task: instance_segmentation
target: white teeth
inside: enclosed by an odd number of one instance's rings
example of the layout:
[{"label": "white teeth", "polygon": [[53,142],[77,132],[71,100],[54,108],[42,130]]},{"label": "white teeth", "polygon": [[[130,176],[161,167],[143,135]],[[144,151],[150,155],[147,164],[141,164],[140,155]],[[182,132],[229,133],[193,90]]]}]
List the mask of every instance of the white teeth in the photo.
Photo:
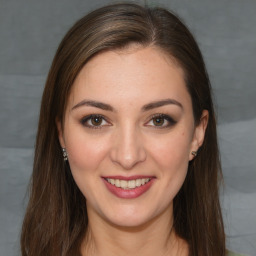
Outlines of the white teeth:
[{"label": "white teeth", "polygon": [[136,181],[134,180],[129,180],[128,183],[128,188],[131,188],[129,189],[134,188],[135,188],[136,184]]},{"label": "white teeth", "polygon": [[[125,180],[120,180],[120,187],[123,188],[127,188],[127,181]],[[114,183],[113,185],[115,185]]]},{"label": "white teeth", "polygon": [[123,189],[133,189],[137,187],[141,187],[139,186],[144,185],[151,180],[149,179],[151,178],[147,178],[131,180],[127,181],[128,180],[111,179],[107,178],[106,180],[111,184],[117,187],[121,187]]},{"label": "white teeth", "polygon": [[142,185],[141,180],[142,179],[137,179],[136,182],[136,186],[138,187]]},{"label": "white teeth", "polygon": [[115,180],[115,184],[113,184],[117,187],[118,187],[122,186],[120,184],[120,180]]}]

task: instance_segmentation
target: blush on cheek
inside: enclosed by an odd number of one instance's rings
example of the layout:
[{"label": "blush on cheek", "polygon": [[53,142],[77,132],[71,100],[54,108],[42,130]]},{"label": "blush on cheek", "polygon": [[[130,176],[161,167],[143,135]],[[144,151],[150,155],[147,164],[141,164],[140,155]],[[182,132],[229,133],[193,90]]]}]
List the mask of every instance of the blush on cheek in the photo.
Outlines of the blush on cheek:
[{"label": "blush on cheek", "polygon": [[75,170],[76,171],[86,171],[93,170],[94,168],[95,163],[96,159],[94,158],[98,155],[93,155],[89,152],[84,152],[72,152],[72,154],[69,154],[69,161],[71,169]]},{"label": "blush on cheek", "polygon": [[172,158],[177,159],[187,154],[188,142],[183,139],[185,138],[181,136],[173,138],[171,138],[168,140],[166,140],[163,142],[158,143],[154,145],[154,150],[155,154],[157,151],[160,157],[164,159]]},{"label": "blush on cheek", "polygon": [[85,140],[78,140],[74,143],[69,144],[68,151],[70,165],[74,170],[83,171],[91,171],[95,170],[105,157],[107,149],[102,145],[102,141],[101,141],[97,143],[97,141],[88,139],[83,139]]},{"label": "blush on cheek", "polygon": [[188,151],[189,143],[186,143],[188,142],[183,140],[182,141],[181,136],[174,140],[169,140],[169,141],[154,148],[154,152],[153,152],[156,163],[161,166],[161,169],[166,170],[170,173],[171,172],[175,177],[175,173],[178,173],[186,175],[186,171],[187,173],[189,159],[188,158]]}]

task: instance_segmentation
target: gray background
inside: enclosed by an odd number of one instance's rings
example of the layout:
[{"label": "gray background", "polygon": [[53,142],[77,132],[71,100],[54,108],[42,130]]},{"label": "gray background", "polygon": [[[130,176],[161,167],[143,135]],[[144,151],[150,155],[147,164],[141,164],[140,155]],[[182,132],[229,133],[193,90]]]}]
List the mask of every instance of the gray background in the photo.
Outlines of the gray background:
[{"label": "gray background", "polygon": [[[204,55],[214,90],[218,120],[219,138],[225,182],[225,187],[220,191],[228,243],[231,249],[253,256],[256,254],[256,108],[256,0],[226,0],[210,1],[198,0],[194,1],[188,0],[163,0],[153,2],[169,8],[180,15],[195,35]],[[15,0],[0,0],[0,255],[6,256],[19,255],[19,237],[21,224],[26,204],[25,192],[32,169],[33,149],[34,145],[40,100],[47,73],[58,44],[68,29],[76,20],[89,11],[112,1],[67,0],[41,1]]]}]

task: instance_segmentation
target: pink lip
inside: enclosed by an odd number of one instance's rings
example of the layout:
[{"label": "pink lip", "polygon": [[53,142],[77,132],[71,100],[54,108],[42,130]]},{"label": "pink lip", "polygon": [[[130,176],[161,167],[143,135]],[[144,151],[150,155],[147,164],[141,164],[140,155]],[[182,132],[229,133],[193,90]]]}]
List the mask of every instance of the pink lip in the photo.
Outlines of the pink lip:
[{"label": "pink lip", "polygon": [[[136,198],[140,196],[150,189],[155,180],[155,177],[149,176],[132,176],[128,177],[118,176],[109,176],[105,177],[101,177],[103,178],[103,181],[109,191],[116,196],[120,198],[129,199],[131,199]],[[113,179],[129,180],[146,178],[150,178],[151,180],[144,185],[131,189],[123,189],[115,186],[106,181],[106,178]]]},{"label": "pink lip", "polygon": [[149,179],[155,178],[155,176],[151,176],[139,175],[136,175],[132,176],[128,176],[130,177],[122,176],[104,176],[101,178],[108,179],[106,178],[113,179],[128,180],[143,179],[143,178],[147,179],[145,178],[151,178]]}]

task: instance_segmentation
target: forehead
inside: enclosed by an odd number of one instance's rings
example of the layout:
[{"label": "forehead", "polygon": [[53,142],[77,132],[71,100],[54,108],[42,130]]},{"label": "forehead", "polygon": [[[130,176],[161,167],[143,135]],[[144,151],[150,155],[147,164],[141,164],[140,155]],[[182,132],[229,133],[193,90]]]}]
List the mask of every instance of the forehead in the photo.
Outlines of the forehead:
[{"label": "forehead", "polygon": [[148,101],[157,100],[160,98],[165,98],[169,97],[184,101],[190,102],[190,97],[186,88],[184,77],[184,72],[177,62],[162,51],[157,48],[149,47],[131,47],[127,49],[112,51],[107,51],[99,54],[92,58],[82,69],[75,80],[71,92],[70,103],[75,104],[76,102],[85,98],[91,98],[111,103],[128,103],[132,104],[136,101],[141,102],[142,105]]}]

